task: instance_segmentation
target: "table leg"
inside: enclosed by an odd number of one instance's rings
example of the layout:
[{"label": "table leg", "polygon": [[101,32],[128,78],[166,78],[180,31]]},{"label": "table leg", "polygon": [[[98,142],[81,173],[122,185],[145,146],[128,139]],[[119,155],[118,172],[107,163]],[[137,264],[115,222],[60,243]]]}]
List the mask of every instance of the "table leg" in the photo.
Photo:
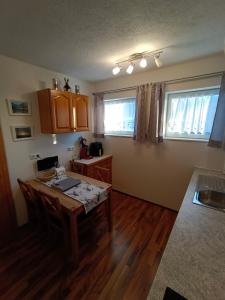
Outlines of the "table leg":
[{"label": "table leg", "polygon": [[111,189],[108,194],[108,197],[106,201],[106,213],[108,221],[108,231],[111,232],[113,227],[112,216],[111,198]]},{"label": "table leg", "polygon": [[71,214],[70,217],[70,231],[71,249],[71,253],[72,263],[76,266],[78,266],[79,262],[79,244],[77,220],[77,215],[75,214]]}]

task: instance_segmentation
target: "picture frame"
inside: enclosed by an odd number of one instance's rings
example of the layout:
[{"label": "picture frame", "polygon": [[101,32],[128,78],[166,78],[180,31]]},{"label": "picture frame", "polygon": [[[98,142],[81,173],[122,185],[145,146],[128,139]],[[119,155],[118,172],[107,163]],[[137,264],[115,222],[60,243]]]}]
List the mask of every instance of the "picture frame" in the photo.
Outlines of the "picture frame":
[{"label": "picture frame", "polygon": [[13,125],[12,127],[11,125],[11,130],[13,141],[17,142],[19,141],[23,141],[30,140],[34,138],[34,130],[33,126],[27,125]]},{"label": "picture frame", "polygon": [[26,100],[12,99],[7,99],[7,100],[9,115],[17,116],[28,115],[26,116],[32,115],[32,111],[31,102],[30,100]]}]

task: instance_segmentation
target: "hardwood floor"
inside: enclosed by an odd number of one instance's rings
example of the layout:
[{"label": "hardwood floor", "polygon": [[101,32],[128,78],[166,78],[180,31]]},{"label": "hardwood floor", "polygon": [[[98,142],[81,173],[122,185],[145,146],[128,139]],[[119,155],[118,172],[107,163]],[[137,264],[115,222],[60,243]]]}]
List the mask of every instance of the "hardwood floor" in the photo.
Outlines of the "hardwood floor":
[{"label": "hardwood floor", "polygon": [[87,236],[81,239],[81,257],[79,268],[72,270],[64,267],[61,252],[46,242],[46,237],[42,238],[26,227],[18,233],[17,239],[0,250],[0,299],[49,299],[102,300],[142,300],[146,299],[163,252],[176,217],[176,213],[170,210],[161,207],[114,191],[112,197],[114,229],[111,234],[107,232],[107,223],[102,220],[96,229],[96,243],[90,242],[91,238]]}]

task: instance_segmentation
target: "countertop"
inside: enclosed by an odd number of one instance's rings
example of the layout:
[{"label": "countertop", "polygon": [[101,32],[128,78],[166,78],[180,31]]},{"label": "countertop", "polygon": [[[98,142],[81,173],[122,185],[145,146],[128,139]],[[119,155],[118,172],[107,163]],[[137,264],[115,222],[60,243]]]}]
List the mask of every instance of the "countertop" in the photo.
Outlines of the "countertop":
[{"label": "countertop", "polygon": [[167,286],[168,286],[189,300],[225,300],[225,213],[217,210],[197,205],[192,203],[199,175],[214,175],[225,178],[223,174],[218,172],[201,169],[195,169],[187,190],[182,204],[161,261],[155,278],[149,294],[147,300],[162,300]]},{"label": "countertop", "polygon": [[94,157],[91,159],[85,159],[73,160],[77,163],[85,164],[86,165],[90,165],[102,160],[112,157],[112,155],[103,155],[99,157]]}]

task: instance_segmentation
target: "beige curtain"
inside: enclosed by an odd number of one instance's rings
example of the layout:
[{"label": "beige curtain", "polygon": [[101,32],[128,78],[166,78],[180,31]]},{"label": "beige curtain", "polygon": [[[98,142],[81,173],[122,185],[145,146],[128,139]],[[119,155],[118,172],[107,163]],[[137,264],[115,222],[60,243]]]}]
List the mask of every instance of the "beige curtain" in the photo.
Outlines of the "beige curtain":
[{"label": "beige curtain", "polygon": [[221,148],[225,150],[225,74],[224,72],[222,78],[221,83],[219,97],[215,116],[212,130],[208,145],[212,147],[214,147]]},{"label": "beige curtain", "polygon": [[94,97],[94,136],[100,138],[104,137],[104,94],[95,94]]},{"label": "beige curtain", "polygon": [[153,143],[156,144],[163,142],[163,107],[165,95],[165,83],[153,83],[151,87],[150,108],[149,121],[147,134],[148,136],[148,140]]},{"label": "beige curtain", "polygon": [[136,92],[136,109],[135,122],[134,139],[138,142],[142,143],[146,141],[147,139],[147,135],[148,117],[149,111],[148,113],[149,99],[150,91],[149,84],[144,84],[146,85],[141,85],[137,87]]},{"label": "beige curtain", "polygon": [[157,144],[163,141],[163,107],[165,92],[165,83],[154,83],[150,85],[148,84],[138,86],[136,92],[136,111],[135,126],[134,139],[138,142],[142,143],[146,142],[150,142],[156,144]]}]

